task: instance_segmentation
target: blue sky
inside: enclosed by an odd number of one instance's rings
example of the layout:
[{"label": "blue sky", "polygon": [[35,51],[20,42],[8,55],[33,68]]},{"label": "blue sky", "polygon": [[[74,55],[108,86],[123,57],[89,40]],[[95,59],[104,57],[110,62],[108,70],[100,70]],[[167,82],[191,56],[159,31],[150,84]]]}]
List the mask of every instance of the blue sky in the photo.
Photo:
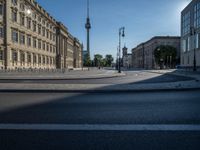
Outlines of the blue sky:
[{"label": "blue sky", "polygon": [[[123,46],[125,42],[128,48],[130,53],[132,48],[156,35],[170,35],[175,36],[180,35],[180,11],[192,0],[90,0],[90,12],[92,29],[91,30],[91,56],[98,53],[104,55],[111,54],[116,57],[118,42],[118,29],[122,26],[126,26],[126,37],[122,40]],[[72,34],[80,40],[86,48],[86,31],[84,27],[86,20],[86,0],[35,0],[44,8],[56,19],[64,23]]]}]

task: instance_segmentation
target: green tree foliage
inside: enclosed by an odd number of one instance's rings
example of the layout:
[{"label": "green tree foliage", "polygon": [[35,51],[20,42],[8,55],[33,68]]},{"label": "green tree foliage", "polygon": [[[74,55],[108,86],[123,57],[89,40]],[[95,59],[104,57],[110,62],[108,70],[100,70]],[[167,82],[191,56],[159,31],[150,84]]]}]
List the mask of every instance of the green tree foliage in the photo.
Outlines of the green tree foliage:
[{"label": "green tree foliage", "polygon": [[164,45],[157,47],[154,51],[154,55],[156,63],[160,65],[160,66],[164,65],[169,66],[171,67],[175,65],[176,61],[177,51],[175,47],[169,46],[165,46]]},{"label": "green tree foliage", "polygon": [[93,60],[95,68],[96,67],[110,67],[111,66],[114,59],[113,59],[112,55],[106,55],[104,59],[103,56],[99,54],[95,54],[97,55],[94,55],[94,60]]},{"label": "green tree foliage", "polygon": [[110,67],[111,66],[114,59],[113,59],[112,55],[106,55],[105,60],[105,66]]},{"label": "green tree foliage", "polygon": [[91,60],[89,55],[87,54],[86,58],[84,60],[84,66],[90,67],[91,65]]},{"label": "green tree foliage", "polygon": [[99,54],[95,54],[97,55],[94,55],[94,64],[96,67],[99,66],[97,67],[101,66],[102,62],[103,56]]}]

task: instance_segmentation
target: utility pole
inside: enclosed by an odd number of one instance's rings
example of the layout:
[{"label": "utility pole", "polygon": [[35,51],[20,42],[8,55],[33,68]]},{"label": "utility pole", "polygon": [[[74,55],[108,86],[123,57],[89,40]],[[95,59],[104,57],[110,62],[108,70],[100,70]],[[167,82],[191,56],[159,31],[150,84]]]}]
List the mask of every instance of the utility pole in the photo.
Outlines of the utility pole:
[{"label": "utility pole", "polygon": [[121,27],[119,30],[119,63],[118,61],[119,68],[118,73],[121,73],[121,36],[124,37],[125,37],[125,27]]}]

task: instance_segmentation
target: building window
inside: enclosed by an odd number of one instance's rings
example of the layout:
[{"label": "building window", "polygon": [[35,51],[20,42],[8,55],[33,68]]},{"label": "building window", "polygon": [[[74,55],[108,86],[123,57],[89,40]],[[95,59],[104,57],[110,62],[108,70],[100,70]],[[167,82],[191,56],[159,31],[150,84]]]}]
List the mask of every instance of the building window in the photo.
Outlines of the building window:
[{"label": "building window", "polygon": [[52,58],[50,56],[50,65],[54,64],[52,62]]},{"label": "building window", "polygon": [[11,1],[13,5],[17,5],[17,0],[11,0]]},{"label": "building window", "polygon": [[33,63],[36,64],[37,62],[37,57],[34,53],[33,58]]},{"label": "building window", "polygon": [[199,34],[196,34],[195,37],[195,48],[198,49],[199,47]]},{"label": "building window", "polygon": [[32,17],[35,19],[37,19],[37,17],[36,13],[32,13]]},{"label": "building window", "polygon": [[36,32],[36,30],[37,26],[35,21],[33,21],[33,31]]},{"label": "building window", "polygon": [[24,14],[20,14],[20,24],[24,26],[25,24],[25,18]]},{"label": "building window", "polygon": [[47,57],[47,64],[49,64],[49,57]]},{"label": "building window", "polygon": [[46,26],[48,29],[49,27],[49,23],[47,21]]},{"label": "building window", "polygon": [[188,12],[187,13],[183,15],[182,20],[182,35],[186,35],[186,34],[190,33],[190,26],[191,28],[190,21],[191,21],[190,18],[191,14],[190,16],[190,11]]},{"label": "building window", "polygon": [[41,25],[38,25],[38,34],[41,34]]},{"label": "building window", "polygon": [[17,11],[13,10],[12,11],[12,20],[13,22],[17,22]]},{"label": "building window", "polygon": [[42,27],[43,36],[45,36],[45,27]]},{"label": "building window", "polygon": [[27,59],[28,63],[31,63],[31,54],[29,52],[27,55]]},{"label": "building window", "polygon": [[200,28],[200,3],[197,3],[194,8],[194,27],[198,28],[199,26]]},{"label": "building window", "polygon": [[46,33],[48,39],[49,37],[49,31],[47,29]]},{"label": "building window", "polygon": [[2,27],[0,27],[0,38],[4,38],[4,28]]},{"label": "building window", "polygon": [[31,18],[27,18],[27,28],[30,29],[31,29]]},{"label": "building window", "polygon": [[43,42],[43,50],[45,50],[45,42]]},{"label": "building window", "polygon": [[37,46],[37,42],[36,38],[33,38],[33,47],[36,48]]},{"label": "building window", "polygon": [[187,39],[187,51],[190,51],[191,47],[191,44],[190,46],[191,42],[191,38],[189,36]]},{"label": "building window", "polygon": [[0,3],[0,15],[3,15],[4,13],[3,4]]},{"label": "building window", "polygon": [[27,45],[30,46],[31,46],[31,36],[29,34],[27,37]]},{"label": "building window", "polygon": [[25,9],[25,7],[23,3],[20,4],[20,8],[23,12]]},{"label": "building window", "polygon": [[0,50],[0,60],[3,60],[3,50]]},{"label": "building window", "polygon": [[44,21],[43,19],[42,24],[45,25],[45,20]]},{"label": "building window", "polygon": [[20,33],[20,44],[25,44],[25,35],[22,33]]},{"label": "building window", "polygon": [[47,51],[49,51],[49,44],[47,44]]},{"label": "building window", "polygon": [[41,56],[39,54],[38,59],[38,63],[41,64]]},{"label": "building window", "polygon": [[42,20],[40,16],[38,16],[38,22],[42,22],[40,21]]},{"label": "building window", "polygon": [[52,32],[50,32],[50,40],[52,40]]},{"label": "building window", "polygon": [[55,43],[56,38],[55,34],[53,34],[53,40]]},{"label": "building window", "polygon": [[52,52],[52,45],[50,45],[50,52]]},{"label": "building window", "polygon": [[43,56],[43,64],[45,64],[46,63],[45,56]]},{"label": "building window", "polygon": [[41,40],[38,40],[38,49],[41,49]]},{"label": "building window", "polygon": [[18,31],[14,30],[12,30],[12,41],[16,43],[18,43]]},{"label": "building window", "polygon": [[12,53],[12,57],[13,61],[17,62],[18,61],[17,56],[18,58],[17,53],[17,51],[13,50]]},{"label": "building window", "polygon": [[183,52],[186,52],[187,47],[186,40],[182,40],[182,48]]},{"label": "building window", "polygon": [[20,53],[20,58],[21,62],[25,62],[25,53],[23,52]]},{"label": "building window", "polygon": [[56,51],[56,47],[54,45],[53,49],[53,53],[57,52]]}]

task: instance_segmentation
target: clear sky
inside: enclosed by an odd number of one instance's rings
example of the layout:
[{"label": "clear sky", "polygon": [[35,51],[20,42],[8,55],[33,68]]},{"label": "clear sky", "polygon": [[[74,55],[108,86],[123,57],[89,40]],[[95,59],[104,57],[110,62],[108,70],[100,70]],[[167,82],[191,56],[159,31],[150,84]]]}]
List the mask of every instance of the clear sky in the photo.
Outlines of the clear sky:
[{"label": "clear sky", "polygon": [[[90,13],[92,29],[91,30],[91,56],[98,53],[103,55],[107,54],[111,54],[116,57],[118,42],[118,29],[122,26],[126,26],[126,36],[122,42],[122,46],[125,42],[130,52],[132,48],[154,36],[180,36],[180,11],[192,0],[90,0]],[[86,16],[86,0],[36,0],[39,4],[49,12],[53,17],[59,21],[63,22],[67,27],[72,35],[78,38],[83,44],[86,49],[86,32],[85,28]]]}]

